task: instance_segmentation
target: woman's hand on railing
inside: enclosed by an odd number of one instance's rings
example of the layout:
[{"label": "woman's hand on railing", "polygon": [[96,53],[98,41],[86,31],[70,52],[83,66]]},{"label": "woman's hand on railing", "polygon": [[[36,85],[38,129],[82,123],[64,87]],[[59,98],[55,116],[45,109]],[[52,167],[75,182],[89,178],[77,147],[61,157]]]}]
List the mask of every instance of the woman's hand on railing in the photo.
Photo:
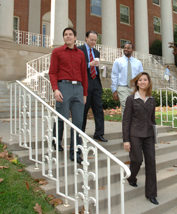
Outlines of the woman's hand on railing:
[{"label": "woman's hand on railing", "polygon": [[61,102],[63,102],[63,97],[61,92],[57,89],[54,91],[54,96],[56,101]]}]

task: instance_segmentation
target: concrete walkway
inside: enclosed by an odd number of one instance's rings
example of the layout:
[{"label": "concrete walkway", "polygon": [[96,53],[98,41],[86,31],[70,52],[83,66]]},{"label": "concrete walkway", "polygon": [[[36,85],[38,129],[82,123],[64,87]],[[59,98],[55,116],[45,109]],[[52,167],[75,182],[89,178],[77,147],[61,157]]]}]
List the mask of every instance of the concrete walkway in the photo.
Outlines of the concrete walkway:
[{"label": "concrete walkway", "polygon": [[[107,140],[112,139],[118,133],[122,132],[122,122],[119,122],[105,121],[105,135],[104,135]],[[0,138],[2,137],[1,141],[2,143],[6,143],[9,142],[10,136],[10,119],[6,119],[6,118],[4,119],[0,119]],[[94,120],[87,120],[86,133],[87,134],[91,137],[93,137],[95,128],[95,124]],[[13,136],[13,141],[17,141],[18,139],[18,137]],[[40,129],[38,134],[40,135]],[[32,125],[34,122],[35,121],[32,121]],[[69,133],[69,130],[68,131]]]}]

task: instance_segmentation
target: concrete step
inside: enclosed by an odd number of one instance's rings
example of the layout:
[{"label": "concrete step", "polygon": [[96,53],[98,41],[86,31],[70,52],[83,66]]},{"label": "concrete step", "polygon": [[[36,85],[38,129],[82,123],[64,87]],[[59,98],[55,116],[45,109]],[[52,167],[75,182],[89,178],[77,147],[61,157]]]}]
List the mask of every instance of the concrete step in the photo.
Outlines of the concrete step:
[{"label": "concrete step", "polygon": [[[175,139],[176,140],[177,136],[176,132],[168,132],[170,133],[163,134],[159,134],[163,140],[163,144],[161,143],[157,144],[156,147],[156,155],[161,155],[165,153],[172,152],[176,148],[177,142],[173,140]],[[119,159],[124,162],[128,160],[129,160],[128,155],[123,149],[123,143],[121,139],[116,139],[118,140],[113,139],[115,140],[110,140],[109,143],[102,143],[102,146]],[[14,151],[16,155],[18,154],[20,161],[24,162],[26,164],[30,164],[29,155],[28,150],[20,151],[16,150],[18,151]],[[41,151],[42,153],[41,147],[41,143],[39,140],[38,147],[39,148],[38,152],[40,160],[42,156]],[[59,152],[61,160],[64,159],[64,152]],[[104,159],[103,154],[99,154],[101,153],[98,151],[100,160]],[[69,158],[69,140],[68,138],[68,144],[67,155]],[[32,148],[36,147],[33,145],[35,144],[32,140]],[[166,144],[165,141],[165,137],[168,141]],[[88,155],[92,158],[95,158],[91,155]],[[16,148],[18,148],[18,144],[16,144]],[[10,145],[6,145],[8,146],[9,149],[10,147]],[[56,156],[54,151],[53,155]],[[13,146],[14,147],[15,147],[14,143]],[[87,144],[90,145],[92,144]]]},{"label": "concrete step", "polygon": [[173,208],[163,213],[164,214],[177,214],[177,207]]},{"label": "concrete step", "polygon": [[[127,214],[154,213],[154,208],[156,208],[156,206],[152,204],[146,199],[144,195],[145,187],[145,176],[143,173],[142,175],[138,175],[138,187],[136,188],[131,187],[128,183],[129,182],[125,182],[125,195],[124,193],[125,201],[125,206],[126,212]],[[163,197],[160,193],[172,186],[176,186],[177,173],[177,169],[174,169],[174,171],[167,171],[172,169],[170,168],[165,168],[162,170],[158,171],[157,176],[158,191],[158,195],[157,199],[160,203],[157,207],[161,207],[157,213],[158,214],[162,211],[163,205],[161,202]],[[120,184],[118,179],[116,183],[111,182],[111,193],[112,197],[111,200],[112,210],[111,214],[116,214],[120,212],[120,187],[119,189]],[[104,214],[108,213],[107,208],[107,185],[103,185],[99,183],[99,208],[100,212],[98,213]],[[55,182],[53,182],[49,181],[49,184],[41,187],[46,191],[46,194],[54,194],[55,198],[56,196],[57,198],[55,186]],[[59,205],[58,207],[58,211],[59,209],[60,213],[71,213],[74,211],[74,207],[71,206],[70,210],[67,209],[67,212],[63,212],[63,206],[62,208],[62,212],[61,212],[61,208]],[[173,193],[173,197],[170,198],[170,202],[174,207],[174,203],[176,205],[172,200],[177,199],[177,195]],[[95,190],[91,188],[89,191],[89,196],[95,197]],[[90,213],[94,214],[95,213],[95,208],[92,203],[91,205],[90,203]],[[80,209],[82,208],[83,204],[80,200]],[[64,190],[64,185],[63,188],[61,186],[60,189],[61,191]],[[137,199],[141,198],[141,204]],[[68,186],[68,190],[72,187]],[[79,186],[83,186],[81,182],[81,185],[77,185]],[[131,210],[132,205],[133,206],[133,210]],[[117,178],[119,178],[119,175],[117,175]],[[69,196],[73,197],[73,195]],[[64,179],[63,182],[64,184]],[[82,187],[81,189],[82,192]]]},{"label": "concrete step", "polygon": [[[155,205],[151,203],[145,198],[144,194],[141,195],[137,197],[138,196],[133,197],[129,200],[125,202],[125,213],[128,214],[162,214],[171,209],[171,208],[176,206],[177,196],[175,191],[173,190],[177,189],[177,184],[175,183],[171,184],[170,185],[158,190],[158,195],[157,200],[159,201],[159,205]],[[117,214],[120,209],[120,205],[119,205],[112,207],[112,209],[111,214]],[[107,213],[106,211],[102,211],[101,214],[105,214]]]}]

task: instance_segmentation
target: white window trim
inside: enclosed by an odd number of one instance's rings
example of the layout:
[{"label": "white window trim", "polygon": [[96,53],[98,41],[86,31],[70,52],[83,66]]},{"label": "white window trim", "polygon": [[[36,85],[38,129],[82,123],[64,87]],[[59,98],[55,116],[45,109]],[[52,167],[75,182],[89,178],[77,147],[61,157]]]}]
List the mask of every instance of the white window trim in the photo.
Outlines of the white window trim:
[{"label": "white window trim", "polygon": [[[175,11],[173,10],[174,13],[177,14],[177,11]],[[172,6],[173,6],[173,0],[172,2]],[[173,9],[174,8],[172,8],[172,9]]]},{"label": "white window trim", "polygon": [[[175,24],[177,27],[177,23],[174,23],[174,26],[173,26],[175,30]],[[174,32],[177,32],[177,30],[175,31],[174,29]]]},{"label": "white window trim", "polygon": [[159,4],[157,4],[153,2],[153,5],[160,7],[161,3],[161,1],[159,0]]},{"label": "white window trim", "polygon": [[[123,6],[128,8],[129,16],[129,23],[121,22],[121,21],[120,19],[120,23],[123,24],[130,26],[130,7],[129,7],[126,5],[120,4],[120,9],[122,5]],[[120,14],[121,14],[121,13],[120,12]]]},{"label": "white window trim", "polygon": [[120,48],[121,46],[121,40],[123,40],[127,42],[131,43],[131,41],[126,39],[122,39],[121,37],[120,42]]},{"label": "white window trim", "polygon": [[154,33],[159,34],[161,34],[161,18],[156,16],[153,16],[153,29],[154,27],[154,17],[158,18],[159,20],[160,18],[160,32],[154,31]]},{"label": "white window trim", "polygon": [[17,30],[19,30],[20,20],[21,19],[17,16],[12,16],[15,18],[17,18]]},{"label": "white window trim", "polygon": [[[91,12],[92,8],[92,5],[91,0],[90,1],[90,15],[98,17],[101,17],[101,15],[98,15]],[[96,6],[97,6],[97,5],[96,4]],[[100,7],[101,9],[101,6]]]}]

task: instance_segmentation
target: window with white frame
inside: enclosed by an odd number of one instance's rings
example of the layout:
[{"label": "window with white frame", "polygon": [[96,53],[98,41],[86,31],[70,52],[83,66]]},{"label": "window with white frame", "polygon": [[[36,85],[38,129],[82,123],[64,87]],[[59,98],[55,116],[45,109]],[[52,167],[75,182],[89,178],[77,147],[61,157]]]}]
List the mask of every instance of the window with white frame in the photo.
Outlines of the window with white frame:
[{"label": "window with white frame", "polygon": [[174,32],[177,32],[177,24],[174,24]]},{"label": "window with white frame", "polygon": [[98,15],[96,16],[101,16],[101,0],[91,0],[91,14]]},{"label": "window with white frame", "polygon": [[123,23],[130,24],[130,20],[129,7],[122,5],[120,5],[120,22]]},{"label": "window with white frame", "polygon": [[15,30],[19,30],[19,17],[14,16],[13,21],[13,29]]},{"label": "window with white frame", "polygon": [[153,0],[153,3],[159,5],[160,5],[160,0]]},{"label": "window with white frame", "polygon": [[177,12],[177,0],[173,0],[173,11],[176,12]]},{"label": "window with white frame", "polygon": [[98,34],[97,40],[97,44],[101,44],[101,34]]},{"label": "window with white frame", "polygon": [[121,48],[124,48],[125,43],[130,43],[130,41],[128,40],[123,39],[119,40],[121,41]]},{"label": "window with white frame", "polygon": [[154,32],[157,33],[161,33],[161,19],[158,17],[153,17],[154,27]]}]

